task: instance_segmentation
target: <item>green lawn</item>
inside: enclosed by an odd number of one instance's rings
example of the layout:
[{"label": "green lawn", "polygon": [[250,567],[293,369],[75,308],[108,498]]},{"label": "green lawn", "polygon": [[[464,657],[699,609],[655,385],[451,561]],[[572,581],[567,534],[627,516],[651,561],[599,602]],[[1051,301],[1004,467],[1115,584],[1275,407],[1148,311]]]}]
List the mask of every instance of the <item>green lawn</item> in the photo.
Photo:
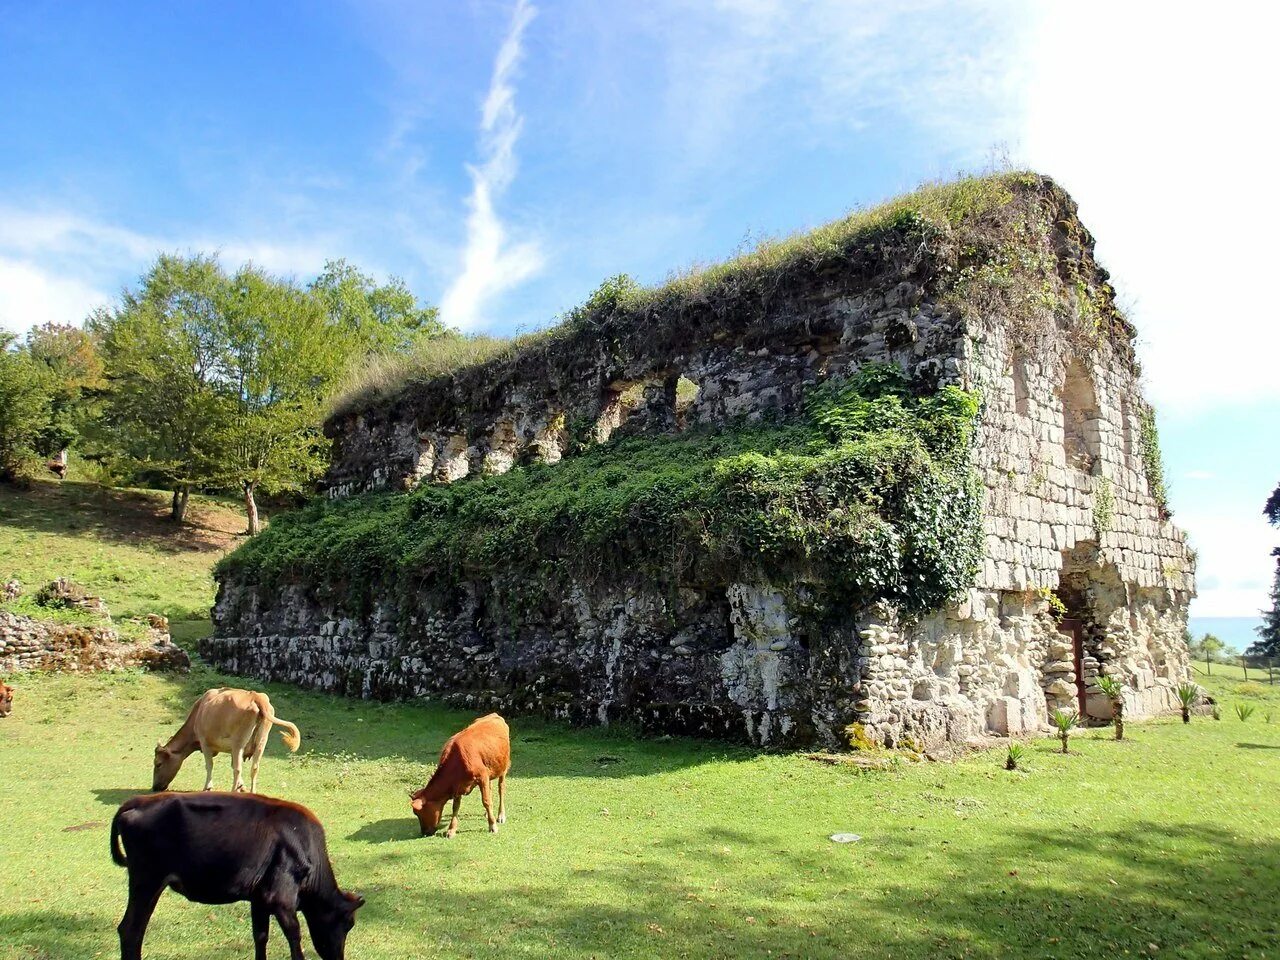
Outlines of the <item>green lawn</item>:
[{"label": "green lawn", "polygon": [[[1150,956],[1227,958],[1280,956],[1280,687],[1243,687],[1243,678],[1217,666],[1203,684],[1222,704],[1222,721],[1133,723],[1123,744],[1097,729],[1079,735],[1065,758],[1048,739],[1032,745],[1025,772],[1006,773],[996,752],[949,764],[902,762],[879,772],[693,741],[647,741],[512,717],[514,766],[508,792],[510,820],[500,835],[488,836],[477,794],[467,799],[457,839],[418,838],[405,790],[422,784],[443,740],[471,716],[424,705],[375,705],[269,686],[278,713],[302,727],[303,749],[291,756],[274,736],[259,779],[265,792],[307,803],[325,822],[339,881],[368,897],[347,951],[352,960],[437,957],[868,957],[881,958]],[[114,931],[125,902],[125,873],[109,860],[107,826],[118,803],[149,784],[152,746],[176,729],[191,702],[209,685],[246,683],[199,668],[188,678],[137,674],[17,677],[16,712],[0,723],[0,960],[70,960],[118,956]],[[165,522],[162,495],[40,483],[29,494],[0,490],[0,578],[16,574],[29,586],[67,574],[104,595],[120,617],[158,610],[177,620],[202,614],[212,597],[208,568],[243,526],[243,519],[213,503],[195,504],[197,526],[176,530]],[[167,892],[153,921],[145,955],[151,960],[218,960],[252,955],[247,906],[207,907]],[[174,624],[175,638],[189,644],[209,623],[193,619]],[[195,756],[174,786],[199,788],[203,766]],[[1248,701],[1258,706],[1248,723],[1237,720],[1231,706]],[[845,831],[863,835],[858,843],[836,845],[827,836]],[[226,757],[218,759],[217,786],[230,785]],[[272,957],[285,957],[283,939],[273,930]]]},{"label": "green lawn", "polygon": [[188,522],[179,528],[168,520],[168,496],[157,491],[111,490],[84,483],[36,482],[30,490],[16,490],[0,483],[0,580],[19,577],[27,593],[60,576],[70,577],[106,600],[114,618],[141,617],[148,613],[163,613],[173,621],[206,619],[214,595],[210,567],[246,527],[242,516],[213,500],[194,497],[188,511]]},{"label": "green lawn", "polygon": [[[441,957],[1080,957],[1158,954],[1179,957],[1265,957],[1280,953],[1280,723],[1224,719],[1130,725],[1130,740],[1116,744],[1103,729],[1081,734],[1065,758],[1048,739],[1032,746],[1026,773],[1006,773],[994,752],[952,764],[908,763],[875,773],[689,740],[648,741],[514,718],[510,820],[500,835],[488,836],[477,795],[467,799],[457,839],[419,838],[404,790],[422,783],[440,743],[470,716],[422,705],[375,705],[269,686],[278,713],[303,729],[303,750],[291,757],[273,737],[259,785],[312,807],[326,825],[339,881],[368,897],[348,953],[354,959]],[[116,804],[148,784],[151,746],[175,728],[196,694],[226,679],[204,670],[184,679],[139,675],[23,678],[15,715],[0,723],[0,824],[4,824],[4,869],[0,871],[0,959],[112,957],[126,876],[108,857],[107,828]],[[148,958],[219,958],[252,954],[246,906],[195,906],[168,892],[148,936]],[[183,770],[176,787],[198,788],[202,774],[198,756]],[[840,846],[827,838],[838,830],[862,834],[861,842]],[[220,757],[217,785],[229,784],[229,764]],[[284,956],[278,931],[273,933],[273,956]]]}]

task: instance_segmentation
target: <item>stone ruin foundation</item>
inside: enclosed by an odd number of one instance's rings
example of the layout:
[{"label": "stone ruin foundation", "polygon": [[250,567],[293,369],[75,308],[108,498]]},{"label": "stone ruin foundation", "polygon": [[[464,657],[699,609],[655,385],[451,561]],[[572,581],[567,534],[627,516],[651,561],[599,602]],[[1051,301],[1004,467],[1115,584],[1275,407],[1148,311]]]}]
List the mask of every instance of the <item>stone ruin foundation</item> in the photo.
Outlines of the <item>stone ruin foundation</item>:
[{"label": "stone ruin foundation", "polygon": [[[1045,730],[1052,710],[1083,707],[1089,719],[1106,720],[1111,708],[1092,681],[1105,672],[1126,683],[1126,718],[1138,718],[1176,709],[1175,686],[1189,677],[1183,634],[1195,559],[1164,508],[1128,323],[1121,318],[1070,197],[1044,178],[1029,178],[1012,202],[1045,225],[1041,237],[1015,240],[1043,253],[1043,286],[1065,292],[1048,321],[960,296],[945,270],[918,258],[904,264],[890,237],[842,271],[791,266],[769,302],[707,315],[694,306],[678,321],[576,334],[434,380],[411,384],[391,399],[340,414],[326,426],[336,445],[323,492],[332,498],[501,473],[529,460],[553,464],[572,454],[568,423],[590,423],[590,441],[795,415],[809,389],[874,361],[895,363],[918,381],[976,389],[983,399],[971,463],[983,486],[984,557],[971,586],[939,609],[907,619],[882,602],[856,610],[826,603],[815,577],[669,583],[557,579],[542,586],[556,601],[518,613],[504,606],[501,569],[457,588],[425,581],[412,597],[377,596],[361,609],[345,602],[335,584],[300,579],[266,586],[232,572],[220,577],[214,634],[201,651],[219,669],[364,697],[430,697],[473,710],[530,711],[583,723],[626,721],[644,729],[738,739],[764,745],[847,745],[851,730],[883,745],[923,747],[988,734],[1017,736]],[[1054,596],[1065,608],[1061,625],[1050,608]]]}]

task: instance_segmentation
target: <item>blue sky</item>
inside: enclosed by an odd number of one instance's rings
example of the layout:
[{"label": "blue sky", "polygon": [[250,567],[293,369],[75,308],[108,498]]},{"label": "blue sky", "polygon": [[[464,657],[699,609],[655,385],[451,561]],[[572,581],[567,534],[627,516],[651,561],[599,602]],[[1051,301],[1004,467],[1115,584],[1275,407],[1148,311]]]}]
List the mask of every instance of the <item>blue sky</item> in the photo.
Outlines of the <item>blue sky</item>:
[{"label": "blue sky", "polygon": [[1277,539],[1261,520],[1261,503],[1280,477],[1280,379],[1272,373],[1280,332],[1265,284],[1272,271],[1270,230],[1280,217],[1270,159],[1276,16],[1230,1],[1177,14],[1166,4],[821,0],[544,0],[377,2],[0,4],[0,326],[17,329],[48,320],[74,322],[137,277],[158,250],[214,250],[307,280],[328,257],[345,257],[378,274],[395,273],[465,328],[509,332],[545,325],[614,272],[654,281],[687,264],[722,258],[753,238],[803,229],[934,178],[1008,159],[1056,175],[1074,194],[1141,332],[1148,393],[1159,405],[1175,511],[1201,552],[1200,615],[1250,615],[1264,603]]}]

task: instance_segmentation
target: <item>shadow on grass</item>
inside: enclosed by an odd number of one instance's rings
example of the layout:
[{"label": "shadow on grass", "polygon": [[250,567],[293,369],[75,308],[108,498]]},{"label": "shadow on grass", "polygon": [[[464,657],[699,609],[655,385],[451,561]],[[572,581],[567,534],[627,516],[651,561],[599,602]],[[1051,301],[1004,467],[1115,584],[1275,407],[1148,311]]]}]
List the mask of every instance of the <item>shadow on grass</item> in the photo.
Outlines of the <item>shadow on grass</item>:
[{"label": "shadow on grass", "polygon": [[1280,750],[1280,745],[1264,744],[1242,742],[1237,744],[1237,748],[1263,750]]},{"label": "shadow on grass", "polygon": [[[864,842],[852,856],[876,862],[880,878],[872,885],[854,883],[847,848],[824,844],[803,853],[790,853],[747,833],[714,829],[685,834],[624,865],[582,870],[595,888],[585,898],[574,884],[497,886],[484,891],[485,900],[506,905],[503,942],[495,946],[487,919],[475,913],[474,892],[433,892],[432,915],[449,918],[451,943],[480,958],[536,953],[552,942],[564,956],[658,957],[847,957],[854,943],[876,956],[950,958],[1165,956],[1204,958],[1270,955],[1280,933],[1280,916],[1269,907],[1280,894],[1280,844],[1254,842],[1213,827],[1146,823],[1116,831],[1052,831],[1010,829],[973,848],[957,849],[900,833]],[[672,866],[685,851],[730,842],[739,856],[768,866],[759,889],[689,879]],[[419,895],[399,887],[362,889],[372,908],[352,935],[352,949],[382,926],[393,926]],[[918,864],[926,849],[943,867],[927,882],[900,874],[898,859]]]},{"label": "shadow on grass", "polygon": [[[200,695],[214,687],[241,687],[267,692],[278,716],[299,726],[303,745],[293,761],[307,763],[307,757],[381,761],[404,767],[403,786],[416,787],[425,783],[447,738],[474,720],[478,714],[425,701],[365,701],[252,678],[222,674],[196,661],[190,674],[157,674],[168,681],[162,701],[171,717],[155,734],[164,739],[177,730]],[[662,739],[644,738],[616,728],[576,727],[542,718],[507,715],[512,735],[513,776],[622,779],[672,771],[712,762],[749,761],[762,751],[720,742],[678,738]],[[283,754],[277,734],[270,739],[263,769],[268,769]]]},{"label": "shadow on grass", "polygon": [[114,788],[95,788],[91,790],[98,802],[112,807],[116,807],[133,797],[150,792],[144,789]]},{"label": "shadow on grass", "polygon": [[110,489],[87,483],[69,481],[62,484],[37,482],[26,491],[0,485],[0,520],[7,525],[41,533],[69,534],[111,544],[139,546],[170,553],[197,551],[221,552],[237,538],[225,513],[214,512],[202,504],[194,504],[189,508],[186,522],[177,525],[168,518],[168,502],[164,494],[158,492]]},{"label": "shadow on grass", "polygon": [[58,910],[40,908],[12,911],[0,908],[0,956],[36,960],[52,960],[75,956],[85,956],[88,947],[109,935],[110,951],[107,955],[115,955],[118,951],[116,932],[110,926],[104,932],[101,925],[74,914]]},{"label": "shadow on grass", "polygon": [[422,839],[418,822],[409,812],[406,801],[406,816],[397,818],[387,818],[365,824],[346,838],[350,840],[368,843],[383,843]]}]

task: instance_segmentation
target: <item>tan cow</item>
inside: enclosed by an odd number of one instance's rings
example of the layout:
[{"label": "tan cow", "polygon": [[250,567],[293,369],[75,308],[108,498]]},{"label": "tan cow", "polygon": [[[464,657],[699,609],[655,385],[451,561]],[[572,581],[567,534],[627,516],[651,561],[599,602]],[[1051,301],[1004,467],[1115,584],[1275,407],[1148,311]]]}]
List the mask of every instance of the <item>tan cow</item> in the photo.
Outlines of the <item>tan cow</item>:
[{"label": "tan cow", "polygon": [[283,726],[282,737],[289,750],[295,752],[300,744],[300,732],[294,724],[277,718],[267,695],[263,693],[233,688],[216,688],[207,691],[194,705],[182,727],[167,743],[158,742],[155,752],[153,790],[165,790],[176,776],[186,758],[199,749],[204,755],[206,767],[205,791],[211,790],[213,781],[213,759],[219,753],[231,753],[235,791],[243,792],[242,761],[251,758],[249,791],[255,793],[259,766],[272,725]]},{"label": "tan cow", "polygon": [[11,713],[13,700],[13,696],[15,692],[14,688],[0,681],[0,718],[6,717]]}]

